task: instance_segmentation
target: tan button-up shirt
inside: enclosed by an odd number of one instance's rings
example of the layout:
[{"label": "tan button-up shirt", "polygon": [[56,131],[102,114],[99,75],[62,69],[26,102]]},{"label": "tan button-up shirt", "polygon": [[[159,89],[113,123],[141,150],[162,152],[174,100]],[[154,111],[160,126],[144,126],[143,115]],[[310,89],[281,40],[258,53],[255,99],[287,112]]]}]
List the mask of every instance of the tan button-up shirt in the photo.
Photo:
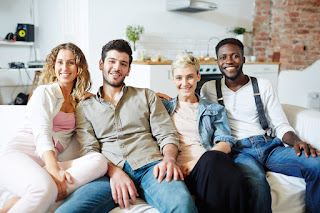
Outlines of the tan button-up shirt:
[{"label": "tan button-up shirt", "polygon": [[120,95],[120,98],[116,106],[101,98],[101,87],[96,96],[81,102],[76,109],[76,135],[81,147],[81,156],[92,151],[101,152],[106,156],[109,161],[121,168],[122,168],[126,160],[133,170],[163,158],[161,151],[165,145],[171,143],[179,147],[179,141],[177,133],[168,113],[160,100],[152,90],[124,86]]}]

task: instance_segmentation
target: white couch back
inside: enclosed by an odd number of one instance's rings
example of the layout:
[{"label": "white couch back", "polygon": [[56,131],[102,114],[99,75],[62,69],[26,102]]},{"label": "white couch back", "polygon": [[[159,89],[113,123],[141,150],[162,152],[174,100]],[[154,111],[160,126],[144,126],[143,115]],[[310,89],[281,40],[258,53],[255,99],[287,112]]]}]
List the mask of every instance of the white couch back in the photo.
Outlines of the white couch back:
[{"label": "white couch back", "polygon": [[[300,137],[320,150],[320,134],[317,134],[320,127],[320,112],[312,110],[309,110],[305,108],[291,105],[283,104],[282,106],[286,114],[290,124],[297,132]],[[12,105],[0,105],[0,137],[1,135],[0,147],[4,144],[8,142],[14,137],[17,130],[23,126],[25,118],[25,114],[26,106]],[[75,144],[72,144],[72,146],[77,146],[72,148],[73,149],[78,148],[78,143]],[[76,156],[74,153],[71,155]]]},{"label": "white couch back", "polygon": [[281,104],[288,104],[295,105],[303,107],[313,108],[320,111],[319,104],[317,106],[319,107],[311,107],[308,103],[308,97],[309,93],[315,92],[320,93],[320,86],[319,82],[320,76],[320,60],[315,62],[315,63],[303,70],[284,70],[279,73],[278,84],[278,93]]},{"label": "white couch back", "polygon": [[[0,137],[1,135],[0,147],[7,143],[15,136],[17,131],[23,127],[25,120],[25,116],[26,106],[18,105],[0,105]],[[79,143],[75,140],[75,136],[71,143],[64,152],[59,155],[59,160],[62,161],[73,159],[78,157],[79,155]]]},{"label": "white couch back", "polygon": [[17,130],[23,126],[25,118],[25,114],[26,106],[14,105],[0,105],[0,134],[1,136],[0,147],[11,140],[15,135]]},{"label": "white couch back", "polygon": [[[276,213],[299,213],[304,211],[304,196],[305,184],[303,179],[291,177],[276,173],[267,172],[267,179],[271,187],[272,203],[272,210]],[[319,144],[320,139],[318,133],[320,126],[320,112],[308,110],[307,109],[290,105],[282,105],[290,123],[297,131],[301,138],[312,144]],[[13,137],[15,136],[15,132],[23,125],[25,117],[24,116],[26,106],[17,106],[9,105],[11,106],[0,105],[0,133],[1,137],[0,146],[9,141]],[[77,157],[80,145],[74,139],[70,146],[59,156],[60,160]],[[6,194],[0,190],[0,209],[2,203],[7,200]],[[136,211],[136,208],[140,208],[140,205],[136,205],[130,212],[147,212],[145,211]],[[118,207],[111,212],[122,212]],[[4,197],[1,204],[1,195]],[[148,205],[143,203],[143,207]],[[311,121],[311,125],[307,124]],[[319,145],[315,146],[319,149]]]}]

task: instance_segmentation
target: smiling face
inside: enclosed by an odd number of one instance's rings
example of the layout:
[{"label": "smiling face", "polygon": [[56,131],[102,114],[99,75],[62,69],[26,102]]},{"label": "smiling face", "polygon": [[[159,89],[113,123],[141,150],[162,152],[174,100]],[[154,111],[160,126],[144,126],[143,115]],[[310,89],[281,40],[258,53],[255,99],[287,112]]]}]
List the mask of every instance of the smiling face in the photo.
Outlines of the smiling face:
[{"label": "smiling face", "polygon": [[58,80],[58,84],[62,87],[73,87],[74,82],[77,75],[78,68],[77,67],[74,55],[70,50],[66,49],[61,49],[58,53],[55,64],[55,73]]},{"label": "smiling face", "polygon": [[179,67],[173,70],[173,74],[174,74],[173,78],[173,82],[178,90],[179,94],[179,100],[181,101],[188,102],[192,102],[197,99],[195,95],[195,91],[197,86],[197,82],[199,82],[201,77],[200,78],[200,73],[197,73],[196,69],[194,66],[190,65],[186,67]]},{"label": "smiling face", "polygon": [[218,65],[220,70],[225,77],[231,80],[235,80],[236,79],[241,75],[242,71],[243,63],[245,63],[245,57],[243,57],[240,50],[238,46],[233,44],[226,44],[222,46],[221,46],[218,51]]},{"label": "smiling face", "polygon": [[105,83],[108,85],[114,87],[120,87],[124,84],[124,80],[126,76],[128,76],[130,71],[129,60],[129,56],[128,54],[124,52],[120,52],[116,50],[111,50],[107,52],[104,62],[103,63],[101,59],[99,62],[99,66],[103,73],[104,85]]}]

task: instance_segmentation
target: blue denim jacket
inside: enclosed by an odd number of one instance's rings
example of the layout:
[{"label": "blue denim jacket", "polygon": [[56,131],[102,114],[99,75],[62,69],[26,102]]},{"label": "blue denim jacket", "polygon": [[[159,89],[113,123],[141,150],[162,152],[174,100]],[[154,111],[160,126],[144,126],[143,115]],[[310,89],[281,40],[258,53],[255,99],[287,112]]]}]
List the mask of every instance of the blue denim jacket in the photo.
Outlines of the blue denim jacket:
[{"label": "blue denim jacket", "polygon": [[[231,135],[231,130],[229,125],[225,108],[219,104],[211,102],[207,100],[201,98],[196,94],[199,101],[199,107],[197,115],[197,122],[201,145],[207,150],[209,150],[215,145],[217,141],[224,141],[228,143],[232,147],[238,141],[233,137]],[[162,99],[162,101],[168,113],[172,116],[177,106],[178,102],[178,97],[168,100]]]}]

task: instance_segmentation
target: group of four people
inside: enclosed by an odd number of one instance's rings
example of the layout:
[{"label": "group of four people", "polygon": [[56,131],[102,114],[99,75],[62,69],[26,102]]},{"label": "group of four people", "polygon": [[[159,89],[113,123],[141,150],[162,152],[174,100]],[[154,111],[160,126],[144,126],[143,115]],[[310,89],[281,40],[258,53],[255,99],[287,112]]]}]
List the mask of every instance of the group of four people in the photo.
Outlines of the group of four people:
[{"label": "group of four people", "polygon": [[[83,95],[91,86],[86,59],[78,47],[70,43],[59,45],[48,55],[42,76],[43,86],[38,87],[27,105],[27,126],[0,153],[0,168],[6,175],[0,175],[0,185],[17,195],[13,199],[9,200],[0,212],[45,212],[54,201],[68,197],[56,211],[60,213],[79,212],[107,212],[118,206],[122,208],[130,208],[130,200],[134,205],[137,197],[142,197],[149,204],[162,212],[271,212],[271,193],[265,175],[266,170],[304,178],[306,182],[306,212],[316,212],[320,204],[318,185],[320,172],[319,152],[310,145],[300,140],[289,125],[276,94],[269,81],[262,79],[253,79],[243,74],[242,67],[245,62],[242,43],[235,39],[230,38],[220,41],[216,47],[218,65],[224,77],[218,85],[215,81],[206,82],[201,90],[201,97],[194,92],[201,77],[199,61],[191,55],[185,54],[178,55],[172,64],[173,81],[178,91],[178,96],[170,100],[161,99],[152,90],[125,86],[124,81],[131,71],[132,51],[129,43],[121,39],[111,41],[103,47],[99,66],[103,76],[103,84],[96,95],[81,101]],[[69,144],[74,130],[81,149],[81,158],[66,162],[59,162],[57,157]],[[272,135],[261,123],[262,113],[267,126],[274,130]],[[254,93],[253,85],[258,85],[259,93]],[[257,109],[256,94],[261,101]],[[283,142],[289,144],[294,148],[284,147]],[[195,203],[190,195],[195,196]]]}]

